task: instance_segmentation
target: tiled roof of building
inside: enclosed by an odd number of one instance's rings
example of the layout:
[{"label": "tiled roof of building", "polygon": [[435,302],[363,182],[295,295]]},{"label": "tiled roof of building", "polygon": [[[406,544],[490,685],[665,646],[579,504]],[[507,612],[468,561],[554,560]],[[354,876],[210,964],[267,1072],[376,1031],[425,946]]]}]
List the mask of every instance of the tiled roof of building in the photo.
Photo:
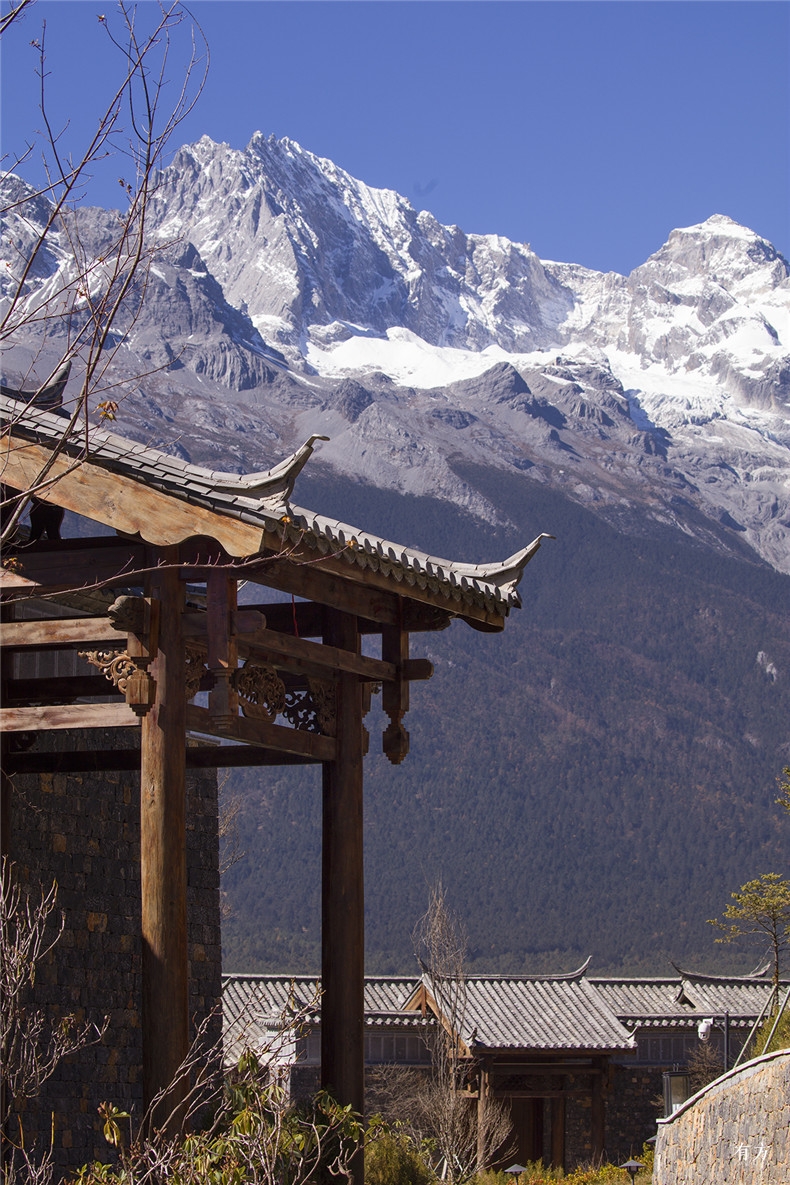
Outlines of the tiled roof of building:
[{"label": "tiled roof of building", "polygon": [[[462,1038],[469,1048],[542,1050],[619,1050],[631,1047],[631,1035],[584,976],[580,975],[549,977],[470,976],[466,979],[463,1018],[460,1026]],[[431,977],[426,975],[423,981],[427,991],[432,992]],[[446,1015],[452,1010],[440,1001],[439,1005]]]},{"label": "tiled roof of building", "polygon": [[[341,555],[347,563],[379,572],[397,582],[437,592],[459,603],[474,604],[501,613],[522,605],[517,586],[524,569],[547,535],[539,535],[533,542],[501,563],[472,565],[449,561],[394,543],[344,523],[293,505],[290,500],[296,478],[313,450],[315,441],[327,438],[313,435],[298,451],[269,470],[251,474],[237,474],[206,470],[156,449],[129,440],[100,428],[89,428],[89,463],[139,482],[184,501],[278,534],[284,543],[303,545],[321,555]],[[10,397],[7,387],[0,395],[0,418],[18,437],[50,446],[61,442],[68,424],[62,416]],[[85,456],[85,426],[77,424],[64,443],[65,454],[78,458]]]},{"label": "tiled roof of building", "polygon": [[623,1023],[651,1027],[666,1027],[691,1022],[710,1016],[721,1016],[729,1012],[731,1025],[743,1027],[753,1022],[762,1012],[772,988],[771,981],[761,975],[738,977],[705,976],[682,971],[677,977],[633,979],[629,978],[593,978],[589,981]]},{"label": "tiled roof of building", "polygon": [[[258,1050],[268,1049],[279,1041],[282,1030],[292,1018],[298,1028],[303,1023],[314,1029],[320,1022],[320,978],[315,976],[298,976],[263,974],[228,974],[223,976],[223,1015],[226,1050],[236,1057],[245,1046]],[[366,1026],[373,1027],[423,1028],[425,1023],[421,1014],[404,1010],[403,1005],[413,994],[419,982],[415,977],[365,977],[364,993]]]},{"label": "tiled roof of building", "polygon": [[[764,976],[728,977],[702,976],[684,971],[676,977],[646,978],[586,977],[586,966],[568,975],[504,976],[467,976],[460,1037],[471,1050],[580,1051],[631,1049],[633,1029],[675,1028],[729,1012],[731,1027],[749,1027],[763,1010],[772,985]],[[320,1022],[320,995],[318,978],[281,975],[226,975],[222,983],[226,1039],[235,1049],[247,1044],[260,1049],[270,1045],[281,1028],[282,1017],[299,1013],[312,1027]],[[366,1026],[409,1028],[426,1023],[413,1004],[422,985],[448,1019],[454,1012],[449,988],[444,998],[428,974],[421,977],[365,977]]]}]

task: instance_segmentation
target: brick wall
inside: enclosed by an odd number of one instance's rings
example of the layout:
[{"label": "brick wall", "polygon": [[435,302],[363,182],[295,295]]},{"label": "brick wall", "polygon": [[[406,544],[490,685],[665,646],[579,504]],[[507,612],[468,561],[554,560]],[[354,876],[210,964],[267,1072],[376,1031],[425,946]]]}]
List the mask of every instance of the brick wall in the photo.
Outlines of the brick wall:
[{"label": "brick wall", "polygon": [[[65,932],[38,972],[34,989],[36,1002],[53,1020],[70,1013],[99,1025],[105,1015],[110,1021],[104,1040],[63,1061],[38,1098],[21,1108],[26,1140],[49,1138],[51,1115],[54,1111],[55,1158],[59,1172],[97,1157],[107,1158],[109,1149],[101,1134],[97,1108],[105,1099],[137,1115],[142,1101],[140,1005],[141,977],[139,842],[139,775],[135,773],[16,775],[12,787],[10,851],[17,879],[36,894],[38,884],[58,884],[58,909],[65,911]],[[197,1023],[220,1003],[221,967],[216,774],[187,774],[187,844],[190,980],[190,1014]],[[131,745],[130,733],[77,734],[77,747]],[[67,744],[64,734],[39,734],[33,749],[60,748]],[[212,1023],[214,1037],[220,1036],[219,1014]]]}]

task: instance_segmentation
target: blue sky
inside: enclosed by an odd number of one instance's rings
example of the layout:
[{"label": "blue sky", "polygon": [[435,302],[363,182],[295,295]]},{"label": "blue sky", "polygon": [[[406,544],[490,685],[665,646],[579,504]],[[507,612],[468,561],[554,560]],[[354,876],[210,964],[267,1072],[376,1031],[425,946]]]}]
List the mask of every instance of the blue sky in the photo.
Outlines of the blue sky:
[{"label": "blue sky", "polygon": [[[660,246],[670,230],[722,212],[746,224],[790,253],[790,3],[776,2],[546,0],[542,2],[337,0],[197,0],[191,6],[208,39],[212,57],[208,83],[197,108],[180,130],[174,148],[203,134],[243,148],[255,130],[292,138],[372,185],[394,188],[447,224],[530,242],[540,256],[627,272]],[[35,50],[29,44],[46,18],[51,100],[75,147],[88,135],[116,70],[96,14],[113,15],[113,0],[39,0],[22,24],[10,30],[2,47],[2,148],[13,155],[38,126]],[[113,161],[90,195],[93,201],[112,204],[119,169]],[[32,157],[22,172],[34,179],[37,167]],[[141,12],[153,12],[152,0],[143,0]]]}]

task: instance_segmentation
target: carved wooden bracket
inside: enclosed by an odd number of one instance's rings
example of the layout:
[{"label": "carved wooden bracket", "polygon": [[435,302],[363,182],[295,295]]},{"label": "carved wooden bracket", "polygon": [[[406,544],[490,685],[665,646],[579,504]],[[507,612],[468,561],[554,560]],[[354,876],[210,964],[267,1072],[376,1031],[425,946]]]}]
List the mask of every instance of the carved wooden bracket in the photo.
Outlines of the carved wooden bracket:
[{"label": "carved wooden bracket", "polygon": [[206,653],[205,648],[187,641],[185,645],[185,695],[188,702],[201,690],[209,690],[207,683],[211,681],[211,677],[205,664]]},{"label": "carved wooden bracket", "polygon": [[336,736],[336,685],[331,681],[309,678],[305,685],[286,690],[286,702],[282,714],[296,730],[318,733],[331,737]]},{"label": "carved wooden bracket", "polygon": [[274,668],[250,658],[232,673],[232,684],[238,696],[243,715],[251,718],[272,721],[286,708],[286,692],[285,685]]},{"label": "carved wooden bracket", "polygon": [[115,686],[125,695],[126,701],[136,715],[143,717],[147,714],[154,702],[156,690],[156,682],[146,669],[151,658],[131,657],[127,651],[113,650],[94,650],[77,652],[91,665],[95,667]]}]

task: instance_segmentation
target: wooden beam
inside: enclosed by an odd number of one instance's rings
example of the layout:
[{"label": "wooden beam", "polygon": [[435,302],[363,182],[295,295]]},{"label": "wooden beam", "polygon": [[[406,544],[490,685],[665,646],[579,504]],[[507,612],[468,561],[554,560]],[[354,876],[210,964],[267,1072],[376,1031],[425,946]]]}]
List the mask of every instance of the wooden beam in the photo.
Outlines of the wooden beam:
[{"label": "wooden beam", "polygon": [[[245,610],[259,610],[266,618],[268,628],[283,634],[305,638],[321,637],[323,629],[323,606],[313,601],[263,603],[252,606],[245,606]],[[449,612],[406,600],[404,607],[404,628],[411,632],[435,632],[447,628],[453,619]],[[381,633],[381,622],[358,616],[358,626],[360,634],[364,635]],[[296,620],[296,633],[294,629],[294,616]]]},{"label": "wooden beam", "polygon": [[[336,760],[325,762],[323,773],[322,868],[322,978],[321,1021],[321,1082],[340,1103],[364,1114],[364,925],[362,685],[353,675],[342,673],[337,684]],[[324,644],[351,652],[359,650],[359,636],[355,616],[330,609],[326,614]],[[364,1180],[361,1149],[354,1163],[354,1181]]]},{"label": "wooden beam", "polygon": [[194,705],[187,705],[187,726],[190,731],[257,746],[261,748],[315,760],[327,761],[333,759],[335,754],[335,739],[326,736],[240,716],[233,719],[229,724],[219,727],[213,720],[208,710]]},{"label": "wooden beam", "polygon": [[379,682],[394,679],[396,672],[392,664],[358,654],[354,654],[337,647],[279,634],[267,629],[255,633],[238,635],[239,654],[252,656],[277,665],[281,663],[298,672],[325,678],[328,673],[347,673],[364,681]]},{"label": "wooden beam", "polygon": [[297,754],[245,744],[220,745],[195,749],[187,748],[187,767],[196,769],[205,768],[226,768],[289,765],[311,765],[319,764],[318,759],[301,753]]},{"label": "wooden beam", "polygon": [[479,622],[497,632],[504,628],[506,613],[494,611],[435,593],[403,581],[400,594],[393,591],[393,579],[381,573],[358,567],[339,558],[319,557],[304,546],[296,559],[277,556],[276,561],[268,560],[260,574],[252,567],[245,568],[244,578],[363,617],[371,621],[394,625],[402,623],[397,604],[399,596],[454,617],[462,616],[466,622]]},{"label": "wooden beam", "polygon": [[508,1075],[516,1073],[545,1074],[577,1074],[582,1075],[599,1074],[603,1072],[598,1064],[590,1060],[581,1060],[570,1057],[564,1060],[560,1054],[557,1059],[550,1062],[535,1061],[531,1062],[517,1061],[509,1062],[505,1057],[500,1060],[494,1050],[494,1056],[498,1058],[492,1066],[492,1075]]},{"label": "wooden beam", "polygon": [[[142,1004],[143,1104],[147,1109],[161,1092],[161,1098],[151,1115],[152,1126],[173,1135],[180,1129],[189,1083],[178,1071],[189,1049],[185,773],[185,747],[184,644],[181,630],[184,590],[176,569],[165,567],[148,578],[145,594],[158,604],[158,614],[152,614],[154,626],[145,640],[152,662],[149,670],[156,684],[154,703],[142,720],[140,798],[140,864],[142,911]],[[162,557],[172,562],[172,555]]]},{"label": "wooden beam", "polygon": [[579,1087],[566,1089],[535,1088],[534,1090],[523,1089],[498,1089],[492,1092],[493,1097],[500,1099],[540,1099],[544,1098],[553,1099],[564,1098],[574,1096],[589,1096],[589,1089]]},{"label": "wooden beam", "polygon": [[[124,771],[140,770],[140,752],[138,748],[100,750],[79,750],[68,752],[3,753],[3,769],[8,775],[25,774]],[[209,745],[186,749],[186,769],[214,769],[244,767],[317,764],[317,759],[239,744],[233,745]]]},{"label": "wooden beam", "polygon": [[0,570],[0,593],[11,595],[31,595],[80,588],[115,580],[122,586],[133,581],[133,574],[145,565],[145,549],[142,543],[122,541],[115,536],[40,542],[21,549],[9,548],[8,553],[14,560],[13,570],[5,568]]},{"label": "wooden beam", "polygon": [[114,728],[137,728],[140,722],[125,702],[115,703],[102,703],[11,707],[0,709],[0,730],[8,732],[47,730]]},{"label": "wooden beam", "polygon": [[4,700],[7,704],[17,702],[20,706],[31,702],[40,703],[44,702],[57,703],[71,702],[80,698],[90,698],[105,697],[120,693],[112,683],[103,676],[65,676],[37,678],[9,679],[5,685]]},{"label": "wooden beam", "polygon": [[[206,664],[214,680],[208,698],[208,709],[214,723],[220,728],[232,722],[238,715],[238,697],[232,678],[238,664],[238,650],[236,641],[234,620],[237,606],[236,581],[220,570],[209,573],[207,579],[207,611],[200,615],[205,623],[207,649]],[[182,617],[182,631],[185,622]]]},{"label": "wooden beam", "polygon": [[[276,666],[299,673],[321,677],[340,671],[355,675],[365,682],[387,682],[401,678],[425,681],[433,676],[433,666],[428,659],[408,660],[398,668],[394,663],[344,651],[340,648],[323,645],[268,628],[268,618],[263,628],[244,629],[251,616],[263,616],[257,611],[246,609],[234,614],[235,624],[240,628],[235,637],[239,655],[243,657],[255,657]],[[184,616],[184,631],[187,636],[208,638],[211,632],[207,613],[191,612]]]},{"label": "wooden beam", "polygon": [[[395,669],[370,658],[365,658],[294,636],[279,633],[266,627],[243,629],[253,614],[248,609],[235,613],[235,622],[242,630],[234,636],[241,657],[255,657],[288,670],[324,678],[339,670],[356,674],[371,681],[394,677]],[[193,612],[185,615],[184,628],[187,635],[205,638],[210,645],[211,628],[208,613]],[[264,616],[256,611],[255,616],[260,621]]]},{"label": "wooden beam", "polygon": [[[278,551],[281,545],[278,537],[252,525],[162,492],[86,460],[78,463],[65,454],[55,459],[49,472],[53,484],[37,493],[41,500],[58,505],[131,536],[139,535],[145,542],[159,548],[168,548],[197,535],[204,535],[216,540],[231,555],[239,558],[259,554],[269,546]],[[4,481],[17,489],[29,489],[51,457],[51,449],[25,441],[10,433],[3,453]]]},{"label": "wooden beam", "polygon": [[323,606],[313,601],[305,601],[290,602],[262,603],[251,606],[244,606],[245,610],[258,610],[266,619],[267,627],[279,633],[302,638],[321,638],[323,629]]},{"label": "wooden beam", "polygon": [[62,618],[27,620],[4,624],[2,630],[2,645],[9,649],[47,649],[66,646],[111,643],[120,650],[126,649],[126,634],[118,631],[106,617],[90,618]]}]

